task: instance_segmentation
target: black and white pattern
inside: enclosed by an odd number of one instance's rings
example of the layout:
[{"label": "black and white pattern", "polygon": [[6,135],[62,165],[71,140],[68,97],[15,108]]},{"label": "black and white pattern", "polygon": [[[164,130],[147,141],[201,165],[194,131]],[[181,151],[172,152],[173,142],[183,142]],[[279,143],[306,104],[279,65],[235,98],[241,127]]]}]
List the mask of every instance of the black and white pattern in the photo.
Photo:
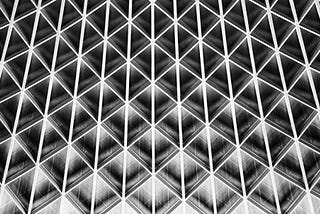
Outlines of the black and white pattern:
[{"label": "black and white pattern", "polygon": [[320,213],[320,43],[320,2],[316,0],[0,0],[0,214],[32,213],[51,214],[107,213],[112,214],[156,213],[249,214],[271,213],[316,214]]}]

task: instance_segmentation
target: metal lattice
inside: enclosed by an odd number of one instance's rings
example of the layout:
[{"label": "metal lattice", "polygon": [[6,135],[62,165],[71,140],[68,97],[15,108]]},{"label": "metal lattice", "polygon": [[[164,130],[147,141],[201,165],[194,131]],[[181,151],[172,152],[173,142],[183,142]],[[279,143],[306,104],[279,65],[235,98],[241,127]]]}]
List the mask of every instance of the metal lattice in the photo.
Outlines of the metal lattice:
[{"label": "metal lattice", "polygon": [[0,210],[0,214],[32,213],[53,214],[108,213],[112,214],[155,213],[218,214],[222,213],[247,214],[273,213],[320,214],[320,121],[319,114],[320,84],[320,2],[316,0],[107,0],[0,0]]}]

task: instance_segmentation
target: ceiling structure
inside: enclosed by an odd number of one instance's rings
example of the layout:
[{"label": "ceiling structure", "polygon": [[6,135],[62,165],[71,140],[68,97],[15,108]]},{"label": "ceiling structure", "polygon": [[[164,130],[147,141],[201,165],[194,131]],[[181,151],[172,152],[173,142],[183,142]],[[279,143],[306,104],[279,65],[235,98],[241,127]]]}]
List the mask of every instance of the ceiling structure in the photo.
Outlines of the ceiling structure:
[{"label": "ceiling structure", "polygon": [[225,213],[244,214],[276,213],[313,214],[320,213],[320,122],[319,114],[320,84],[320,2],[316,0],[87,0],[0,0],[0,213],[73,213],[147,213],[221,214]]}]

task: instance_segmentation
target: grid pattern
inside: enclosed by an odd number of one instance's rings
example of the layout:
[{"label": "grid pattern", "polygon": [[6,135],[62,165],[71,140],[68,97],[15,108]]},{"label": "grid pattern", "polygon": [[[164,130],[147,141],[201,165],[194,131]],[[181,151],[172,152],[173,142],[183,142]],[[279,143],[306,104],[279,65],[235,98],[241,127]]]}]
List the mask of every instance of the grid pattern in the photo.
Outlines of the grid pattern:
[{"label": "grid pattern", "polygon": [[320,121],[319,114],[320,84],[320,2],[316,0],[83,0],[0,0],[0,214],[33,213],[49,214],[54,213],[108,213],[112,214],[143,213],[214,213],[254,214],[269,213],[320,214]]}]

